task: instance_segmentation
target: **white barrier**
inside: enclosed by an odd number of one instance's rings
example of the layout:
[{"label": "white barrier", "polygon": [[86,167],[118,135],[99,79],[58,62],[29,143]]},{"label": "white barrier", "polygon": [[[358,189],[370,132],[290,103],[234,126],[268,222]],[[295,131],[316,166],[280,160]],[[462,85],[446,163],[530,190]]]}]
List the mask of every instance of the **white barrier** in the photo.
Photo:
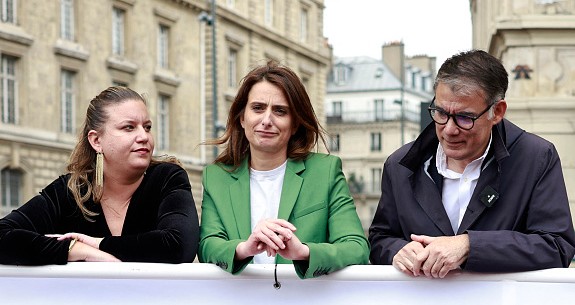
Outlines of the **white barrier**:
[{"label": "white barrier", "polygon": [[358,304],[363,305],[420,304],[479,304],[483,305],[506,304],[550,304],[554,305],[575,304],[575,269],[552,269],[520,273],[494,274],[476,274],[464,272],[456,272],[443,279],[414,278],[400,273],[390,266],[351,266],[337,272],[314,279],[300,280],[295,273],[292,265],[278,265],[277,276],[282,288],[274,289],[274,265],[249,265],[240,275],[232,276],[214,265],[197,263],[175,265],[169,264],[111,263],[69,263],[68,265],[31,267],[0,265],[0,304],[76,304],[80,305],[137,304],[267,304],[271,305],[290,304]]}]

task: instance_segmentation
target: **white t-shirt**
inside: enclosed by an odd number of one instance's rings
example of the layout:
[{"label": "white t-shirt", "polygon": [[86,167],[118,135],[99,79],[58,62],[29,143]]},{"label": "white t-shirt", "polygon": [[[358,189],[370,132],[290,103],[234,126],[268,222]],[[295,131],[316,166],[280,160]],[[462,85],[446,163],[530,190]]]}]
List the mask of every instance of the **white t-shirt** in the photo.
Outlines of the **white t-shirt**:
[{"label": "white t-shirt", "polygon": [[[278,213],[284,177],[287,164],[287,160],[283,164],[276,168],[268,171],[260,171],[250,168],[250,196],[251,218],[251,230],[253,231],[256,225],[263,219],[273,218],[274,219],[278,217]],[[275,263],[275,256],[268,257],[266,251],[254,256],[254,263],[259,264],[271,264]]]}]

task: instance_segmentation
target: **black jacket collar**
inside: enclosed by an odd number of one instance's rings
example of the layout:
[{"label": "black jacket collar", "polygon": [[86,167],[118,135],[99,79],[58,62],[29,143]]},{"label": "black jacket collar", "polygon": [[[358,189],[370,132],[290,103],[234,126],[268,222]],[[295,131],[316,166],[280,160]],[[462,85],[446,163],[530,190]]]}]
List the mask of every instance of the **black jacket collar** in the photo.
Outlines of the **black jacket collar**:
[{"label": "black jacket collar", "polygon": [[[414,172],[427,160],[435,155],[439,142],[435,130],[435,123],[431,122],[411,145],[411,147],[399,163]],[[502,121],[493,127],[493,137],[490,151],[486,160],[492,159],[489,156],[494,156],[497,162],[501,162],[501,160],[509,156],[508,147],[510,147],[524,131],[504,118]],[[433,159],[431,165],[436,166]]]}]

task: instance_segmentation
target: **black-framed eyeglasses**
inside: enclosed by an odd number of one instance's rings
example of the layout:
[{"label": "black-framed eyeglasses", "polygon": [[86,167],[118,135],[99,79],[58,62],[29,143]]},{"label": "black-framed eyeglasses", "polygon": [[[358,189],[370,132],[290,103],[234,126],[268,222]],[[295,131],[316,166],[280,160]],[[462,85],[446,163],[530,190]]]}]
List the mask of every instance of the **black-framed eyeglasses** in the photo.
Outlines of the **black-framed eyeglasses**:
[{"label": "black-framed eyeglasses", "polygon": [[440,125],[444,125],[452,118],[457,126],[462,129],[467,130],[471,130],[474,126],[474,122],[489,110],[495,103],[491,104],[484,110],[476,116],[464,114],[451,114],[440,108],[434,107],[435,97],[434,97],[428,109],[429,113],[431,117],[434,122]]}]

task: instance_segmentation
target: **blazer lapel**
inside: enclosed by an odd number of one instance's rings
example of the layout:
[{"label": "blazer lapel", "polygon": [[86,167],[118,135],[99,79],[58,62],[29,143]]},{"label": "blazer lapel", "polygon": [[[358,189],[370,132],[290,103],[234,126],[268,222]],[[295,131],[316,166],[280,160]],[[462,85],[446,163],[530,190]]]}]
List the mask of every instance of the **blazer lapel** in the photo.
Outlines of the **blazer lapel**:
[{"label": "blazer lapel", "polygon": [[290,216],[299,194],[303,182],[303,178],[299,174],[305,170],[305,165],[303,161],[296,161],[288,160],[282,188],[282,192],[280,202],[278,216],[279,219],[289,220],[289,216]]},{"label": "blazer lapel", "polygon": [[[505,140],[506,136],[505,132],[500,132],[498,128],[492,128],[492,147],[486,159],[488,163],[482,171],[468,206],[458,230],[458,234],[467,231],[479,217],[488,207],[498,203],[496,202],[499,194],[493,201],[483,203],[482,193],[490,194],[499,193],[500,185],[500,170],[499,165],[501,161],[509,156],[509,153],[506,147]],[[503,122],[497,125],[499,127],[504,128]]]},{"label": "blazer lapel", "polygon": [[[499,186],[500,182],[497,168],[498,166],[496,161],[492,161],[481,174],[470,201],[460,225],[458,231],[458,235],[469,229],[471,226],[487,208],[486,203],[482,202],[480,194],[490,187],[496,192],[499,192]],[[496,204],[496,201],[489,203],[492,204]]]},{"label": "blazer lapel", "polygon": [[242,165],[235,171],[230,174],[238,180],[231,184],[229,188],[230,200],[238,232],[239,238],[247,239],[251,233],[251,223],[250,192],[250,180],[248,167],[246,158]]},{"label": "blazer lapel", "polygon": [[[415,173],[411,175],[410,179],[412,190],[417,201],[424,211],[444,235],[449,236],[453,236],[454,234],[451,224],[443,206],[440,191],[431,178],[427,175],[423,167]],[[435,164],[430,164],[430,166],[435,166]]]}]

